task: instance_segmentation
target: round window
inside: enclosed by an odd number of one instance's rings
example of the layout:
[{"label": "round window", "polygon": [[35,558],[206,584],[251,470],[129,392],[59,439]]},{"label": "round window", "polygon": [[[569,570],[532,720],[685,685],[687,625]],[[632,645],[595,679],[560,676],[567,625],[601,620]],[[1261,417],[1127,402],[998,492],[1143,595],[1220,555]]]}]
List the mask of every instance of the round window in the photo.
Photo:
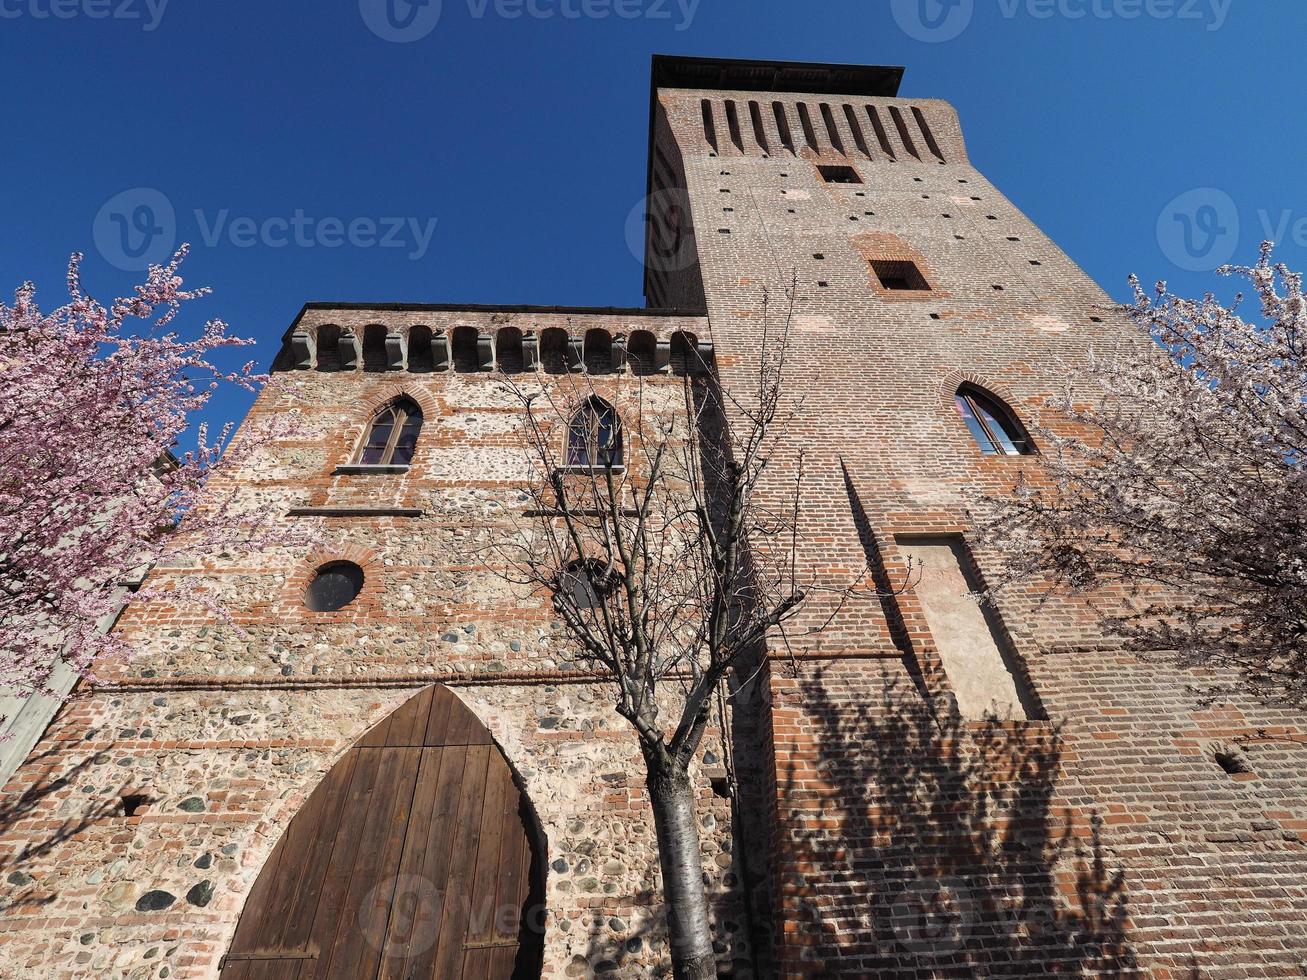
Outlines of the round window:
[{"label": "round window", "polygon": [[307,591],[306,604],[311,611],[320,612],[336,611],[348,605],[359,595],[364,582],[364,574],[361,567],[347,560],[327,564],[319,568]]}]

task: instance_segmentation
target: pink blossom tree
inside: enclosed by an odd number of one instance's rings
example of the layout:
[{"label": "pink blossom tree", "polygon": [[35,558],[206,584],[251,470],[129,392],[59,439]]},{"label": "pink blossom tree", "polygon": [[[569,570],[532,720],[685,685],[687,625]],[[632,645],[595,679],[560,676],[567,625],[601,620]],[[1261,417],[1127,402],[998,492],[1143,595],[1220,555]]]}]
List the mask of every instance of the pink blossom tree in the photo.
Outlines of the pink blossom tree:
[{"label": "pink blossom tree", "polygon": [[1250,281],[1259,309],[1245,310],[1242,295],[1229,307],[1210,294],[1196,300],[1175,296],[1161,282],[1151,296],[1132,278],[1135,296],[1128,313],[1165,354],[1098,359],[1089,379],[1095,393],[1070,388],[1050,404],[1079,434],[1043,432],[1043,472],[1019,483],[1014,496],[988,499],[978,519],[981,535],[1006,556],[1007,572],[997,588],[1043,579],[1054,587],[1103,597],[1124,590],[1124,608],[1101,605],[1108,625],[1137,646],[1189,667],[1213,668],[1266,696],[1307,701],[1307,338],[1307,314],[1300,275],[1273,261],[1268,243],[1256,265],[1219,270]]},{"label": "pink blossom tree", "polygon": [[[230,335],[223,321],[210,320],[194,340],[167,329],[183,303],[206,294],[209,290],[183,290],[178,268],[187,251],[184,245],[166,266],[151,266],[144,283],[106,307],[83,291],[79,274],[81,255],[71,257],[68,274],[69,302],[47,314],[38,308],[32,283],[19,287],[12,305],[0,304],[0,692],[59,696],[48,685],[49,674],[60,660],[85,677],[97,659],[125,653],[124,640],[101,627],[126,601],[150,598],[149,592],[124,597],[120,582],[165,557],[174,562],[257,545],[271,530],[260,515],[240,508],[234,496],[201,495],[231,435],[228,425],[214,443],[200,424],[192,448],[174,456],[192,414],[202,410],[221,383],[254,390],[266,380],[248,363],[237,371],[224,371],[211,360],[216,351],[253,343]],[[242,438],[238,451],[249,451],[257,440]],[[186,514],[186,534],[171,533]],[[205,599],[199,587],[191,599]]]}]

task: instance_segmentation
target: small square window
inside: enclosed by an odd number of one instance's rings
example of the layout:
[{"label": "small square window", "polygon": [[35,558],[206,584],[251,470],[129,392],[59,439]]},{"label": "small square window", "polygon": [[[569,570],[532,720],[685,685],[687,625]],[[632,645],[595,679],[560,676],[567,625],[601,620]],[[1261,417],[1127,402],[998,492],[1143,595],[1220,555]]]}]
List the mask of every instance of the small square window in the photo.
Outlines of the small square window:
[{"label": "small square window", "polygon": [[822,178],[826,183],[843,184],[862,184],[861,178],[851,166],[835,165],[823,165],[818,167],[819,172]]},{"label": "small square window", "polygon": [[887,290],[900,291],[930,291],[931,287],[915,264],[911,261],[889,260],[872,260],[871,265],[882,287]]}]

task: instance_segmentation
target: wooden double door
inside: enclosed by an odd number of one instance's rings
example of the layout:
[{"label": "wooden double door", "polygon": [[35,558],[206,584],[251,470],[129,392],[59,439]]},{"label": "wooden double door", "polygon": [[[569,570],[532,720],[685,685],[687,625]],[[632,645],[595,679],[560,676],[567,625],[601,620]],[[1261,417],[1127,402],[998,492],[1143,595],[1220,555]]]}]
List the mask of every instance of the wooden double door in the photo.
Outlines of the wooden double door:
[{"label": "wooden double door", "polygon": [[484,726],[448,689],[438,686],[423,691],[368,733],[329,773],[291,823],[251,890],[230,949],[220,964],[222,980],[503,980],[540,977],[543,916],[543,861],[525,801],[504,758]]}]

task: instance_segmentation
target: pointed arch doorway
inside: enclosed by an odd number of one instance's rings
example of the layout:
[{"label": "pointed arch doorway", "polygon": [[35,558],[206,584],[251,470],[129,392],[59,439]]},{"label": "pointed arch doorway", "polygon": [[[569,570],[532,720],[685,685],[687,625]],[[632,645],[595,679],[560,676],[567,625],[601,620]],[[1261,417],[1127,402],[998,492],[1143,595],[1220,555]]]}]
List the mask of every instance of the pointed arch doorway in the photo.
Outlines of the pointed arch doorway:
[{"label": "pointed arch doorway", "polygon": [[543,857],[524,796],[515,784],[507,762],[483,724],[444,686],[425,689],[370,731],[335,765],[290,824],[260,874],[246,902],[230,950],[220,963],[220,980],[520,980],[541,976]]}]

